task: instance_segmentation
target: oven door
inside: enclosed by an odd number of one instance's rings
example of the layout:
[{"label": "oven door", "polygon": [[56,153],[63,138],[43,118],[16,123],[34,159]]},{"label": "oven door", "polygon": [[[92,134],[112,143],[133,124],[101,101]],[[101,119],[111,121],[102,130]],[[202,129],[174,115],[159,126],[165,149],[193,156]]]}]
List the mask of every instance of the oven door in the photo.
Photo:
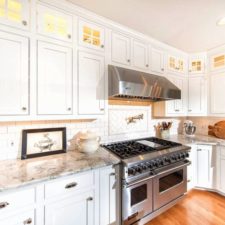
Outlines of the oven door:
[{"label": "oven door", "polygon": [[187,192],[187,167],[190,163],[189,161],[187,162],[182,162],[182,164],[177,164],[174,168],[174,164],[172,167],[172,165],[167,168],[165,168],[161,171],[157,171],[156,176],[154,179],[153,183],[154,189],[153,188],[154,193],[153,198],[154,196],[154,211],[160,208],[170,202],[183,195]]},{"label": "oven door", "polygon": [[153,186],[153,176],[147,178],[135,181],[130,184],[124,185],[122,195],[122,212],[123,224],[126,225],[132,224],[153,211],[153,201],[152,196],[153,190],[152,192]]}]

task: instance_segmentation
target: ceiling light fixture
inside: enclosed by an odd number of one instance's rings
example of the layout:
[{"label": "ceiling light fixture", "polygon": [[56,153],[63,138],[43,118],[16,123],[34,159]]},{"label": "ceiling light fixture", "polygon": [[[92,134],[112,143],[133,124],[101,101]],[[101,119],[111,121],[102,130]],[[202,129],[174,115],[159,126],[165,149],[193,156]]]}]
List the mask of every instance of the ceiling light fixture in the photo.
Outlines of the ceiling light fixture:
[{"label": "ceiling light fixture", "polygon": [[225,25],[225,17],[221,18],[219,21],[218,19],[217,25],[220,26],[221,26]]}]

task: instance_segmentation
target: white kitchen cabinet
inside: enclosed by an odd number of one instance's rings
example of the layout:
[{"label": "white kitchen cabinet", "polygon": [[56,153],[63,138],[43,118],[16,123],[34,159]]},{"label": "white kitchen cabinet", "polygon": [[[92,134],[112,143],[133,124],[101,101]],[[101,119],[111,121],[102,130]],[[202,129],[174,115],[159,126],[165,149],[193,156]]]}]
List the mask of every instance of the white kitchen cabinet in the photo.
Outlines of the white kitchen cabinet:
[{"label": "white kitchen cabinet", "polygon": [[60,225],[64,224],[69,225],[73,225],[77,224],[82,225],[94,225],[94,217],[95,213],[94,208],[95,210],[94,203],[95,199],[94,198],[94,192],[92,191],[88,191],[84,193],[79,193],[75,194],[69,198],[66,198],[62,200],[52,203],[46,204],[45,209],[45,225]]},{"label": "white kitchen cabinet", "polygon": [[225,194],[225,158],[221,158],[220,161],[220,177],[219,186],[219,190]]},{"label": "white kitchen cabinet", "polygon": [[134,40],[133,43],[133,56],[132,63],[133,61],[133,66],[139,69],[141,69],[145,70],[149,69],[149,66],[148,45],[137,40]]},{"label": "white kitchen cabinet", "polygon": [[190,145],[191,149],[190,153],[189,151],[189,155],[188,159],[191,163],[187,168],[187,189],[190,190],[194,188],[195,186],[195,180],[196,166],[195,168],[196,162],[196,145]]},{"label": "white kitchen cabinet", "polygon": [[17,212],[17,214],[9,216],[9,217],[2,220],[0,218],[0,224],[3,225],[29,225],[27,224],[32,225],[38,225],[35,221],[35,210],[28,210],[28,211],[20,213]]},{"label": "white kitchen cabinet", "polygon": [[225,51],[223,51],[219,53],[214,53],[210,54],[209,58],[209,62],[210,66],[209,64],[210,70],[211,72],[215,72],[224,71],[225,67]]},{"label": "white kitchen cabinet", "polygon": [[171,100],[159,102],[154,103],[153,110],[153,114],[155,117],[180,116],[186,116],[186,112],[187,96],[187,79],[185,78],[173,76],[168,76],[167,78],[176,86],[181,90],[181,99],[175,100]]},{"label": "white kitchen cabinet", "polygon": [[50,7],[44,5],[38,4],[37,7],[37,32],[40,34],[53,38],[69,42],[72,42],[72,24],[73,19],[72,16],[63,12]]},{"label": "white kitchen cabinet", "polygon": [[220,145],[220,146],[217,147],[218,158],[217,159],[217,187],[220,192],[224,194],[225,194],[225,146]]},{"label": "white kitchen cabinet", "polygon": [[150,60],[151,64],[150,62],[151,71],[154,73],[156,73],[163,74],[165,70],[164,67],[164,51],[157,49],[152,47],[150,53]]},{"label": "white kitchen cabinet", "polygon": [[197,145],[196,154],[196,185],[197,187],[206,188],[213,188],[217,185],[215,185],[216,175],[215,176],[216,168],[216,156],[212,146],[206,145]]},{"label": "white kitchen cabinet", "polygon": [[130,38],[124,35],[112,32],[112,41],[111,45],[112,45],[111,53],[112,61],[116,63],[119,63],[123,65],[130,65],[131,63],[131,42]]},{"label": "white kitchen cabinet", "polygon": [[220,97],[225,96],[225,73],[215,73],[217,74],[212,74],[210,77],[210,97],[211,95],[210,102],[210,113],[213,114],[225,114],[225,101]]},{"label": "white kitchen cabinet", "polygon": [[100,170],[100,225],[114,224],[116,225],[116,188],[115,181],[116,183],[115,174],[115,169],[111,167],[107,167]]},{"label": "white kitchen cabinet", "polygon": [[79,52],[78,61],[79,62],[78,69],[78,114],[89,115],[104,114],[105,103],[104,100],[105,79],[104,76],[104,57],[99,55],[92,54],[84,52]]},{"label": "white kitchen cabinet", "polygon": [[192,76],[194,77],[189,77],[188,82],[188,115],[207,115],[207,105],[206,107],[207,101],[207,91],[206,78],[203,76]]},{"label": "white kitchen cabinet", "polygon": [[27,30],[29,28],[30,22],[30,1],[28,0],[1,0],[0,3],[0,23],[10,26]]},{"label": "white kitchen cabinet", "polygon": [[205,72],[206,54],[204,53],[200,54],[193,54],[189,55],[189,71],[188,69],[189,75],[196,74],[203,74]]},{"label": "white kitchen cabinet", "polygon": [[82,46],[95,49],[95,50],[99,50],[104,51],[105,47],[105,29],[101,26],[97,24],[83,20],[79,20],[79,44]]},{"label": "white kitchen cabinet", "polygon": [[167,60],[167,70],[174,73],[180,74],[184,74],[186,71],[187,62],[186,58],[183,57],[178,55],[170,55],[169,53]]},{"label": "white kitchen cabinet", "polygon": [[39,115],[67,115],[72,114],[72,49],[70,48],[48,43],[42,42],[38,42],[38,64],[37,87],[37,111]]},{"label": "white kitchen cabinet", "polygon": [[0,94],[0,115],[27,115],[29,112],[29,58],[29,42],[28,38],[11,34],[0,32],[0,63],[1,71]]}]

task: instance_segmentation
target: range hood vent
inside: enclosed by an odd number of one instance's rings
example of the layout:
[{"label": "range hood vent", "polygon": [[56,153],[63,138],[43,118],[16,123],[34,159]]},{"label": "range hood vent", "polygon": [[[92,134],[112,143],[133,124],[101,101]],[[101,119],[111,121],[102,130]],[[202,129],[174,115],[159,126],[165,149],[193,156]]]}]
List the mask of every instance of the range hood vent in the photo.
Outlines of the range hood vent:
[{"label": "range hood vent", "polygon": [[108,91],[110,100],[119,100],[142,101],[147,101],[152,102],[170,100],[181,99],[181,90],[168,80],[164,77],[159,76],[138,71],[132,70],[111,65],[108,65]]}]

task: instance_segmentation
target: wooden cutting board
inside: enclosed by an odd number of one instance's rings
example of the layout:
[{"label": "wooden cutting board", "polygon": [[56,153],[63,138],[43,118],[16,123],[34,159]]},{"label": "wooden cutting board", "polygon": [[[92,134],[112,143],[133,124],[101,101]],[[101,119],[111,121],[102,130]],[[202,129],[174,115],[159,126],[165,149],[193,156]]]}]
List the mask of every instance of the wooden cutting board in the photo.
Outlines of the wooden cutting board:
[{"label": "wooden cutting board", "polygon": [[214,124],[216,125],[213,126],[209,125],[208,128],[208,134],[222,139],[225,139],[225,121],[220,121]]}]

